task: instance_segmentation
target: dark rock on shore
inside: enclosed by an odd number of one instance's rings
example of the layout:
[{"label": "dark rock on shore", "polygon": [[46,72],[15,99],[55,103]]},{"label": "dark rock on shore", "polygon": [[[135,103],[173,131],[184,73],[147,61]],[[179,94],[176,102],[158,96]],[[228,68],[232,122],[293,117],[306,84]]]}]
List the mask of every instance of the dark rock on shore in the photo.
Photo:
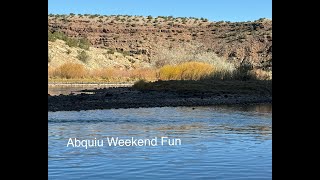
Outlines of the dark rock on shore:
[{"label": "dark rock on shore", "polygon": [[[261,87],[256,84],[252,83],[259,88],[255,89],[249,85],[242,84],[246,89],[246,91],[241,91],[241,88],[237,87],[237,84],[231,86],[240,91],[226,90],[222,93],[215,90],[210,91],[210,89],[201,92],[193,90],[194,91],[177,91],[173,89],[161,90],[149,89],[139,90],[132,87],[124,87],[104,89],[98,89],[92,90],[90,94],[67,95],[53,96],[48,96],[48,111],[78,111],[83,110],[106,109],[128,108],[151,107],[162,107],[166,106],[170,107],[183,106],[204,106],[224,104],[239,104],[262,103],[272,103],[272,96],[271,89],[265,87]],[[270,84],[267,86],[271,86],[271,82]]]}]

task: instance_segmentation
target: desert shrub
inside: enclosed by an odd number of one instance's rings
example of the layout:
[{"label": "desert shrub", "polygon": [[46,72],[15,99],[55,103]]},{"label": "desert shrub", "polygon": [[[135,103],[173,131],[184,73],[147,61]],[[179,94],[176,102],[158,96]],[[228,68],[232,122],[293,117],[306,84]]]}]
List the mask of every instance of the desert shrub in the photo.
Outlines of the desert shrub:
[{"label": "desert shrub", "polygon": [[67,52],[65,53],[70,54],[72,51],[69,49],[67,49]]},{"label": "desert shrub", "polygon": [[68,46],[71,47],[77,47],[78,45],[78,40],[76,39],[71,38],[67,38],[65,41]]},{"label": "desert shrub", "polygon": [[211,65],[206,63],[198,62],[187,62],[177,65],[166,65],[161,68],[160,67],[159,78],[162,80],[198,80],[202,79],[207,78],[214,72],[214,67]]},{"label": "desert shrub", "polygon": [[79,39],[71,38],[66,38],[65,43],[66,41],[66,44],[70,47],[78,47],[82,49],[89,50],[90,45],[91,45],[88,39],[84,38]]},{"label": "desert shrub", "polygon": [[56,40],[56,39],[53,34],[49,31],[48,32],[48,41],[52,41],[52,42]]},{"label": "desert shrub", "polygon": [[84,50],[82,51],[78,51],[78,53],[77,58],[81,61],[85,63],[88,61],[89,57],[89,55],[87,55],[87,54]]},{"label": "desert shrub", "polygon": [[88,39],[85,38],[81,38],[78,43],[78,47],[82,49],[89,50],[89,48],[91,44]]},{"label": "desert shrub", "polygon": [[123,52],[119,52],[121,53],[125,56],[131,56],[131,55],[130,51],[121,51]]},{"label": "desert shrub", "polygon": [[54,32],[53,34],[56,38],[57,39],[63,40],[66,41],[67,37],[64,33],[60,32],[56,32],[58,31]]},{"label": "desert shrub", "polygon": [[55,41],[57,39],[63,40],[69,47],[78,47],[87,50],[89,50],[90,45],[91,45],[88,39],[84,38],[82,38],[80,39],[67,37],[64,33],[60,32],[56,32],[52,33],[49,31],[48,32],[48,41]]},{"label": "desert shrub", "polygon": [[248,80],[252,80],[259,79],[253,70],[253,67],[251,63],[247,62],[241,62],[236,68],[236,69],[232,71],[228,71],[218,70],[213,73],[210,77],[211,79],[228,80],[239,80],[243,81]]},{"label": "desert shrub", "polygon": [[107,52],[107,54],[114,54],[115,52],[115,50],[113,49],[108,49]]},{"label": "desert shrub", "polygon": [[54,70],[53,76],[63,78],[69,79],[76,78],[81,78],[85,77],[86,73],[86,71],[83,65],[79,64],[71,63],[67,63],[62,65],[61,66]]},{"label": "desert shrub", "polygon": [[55,41],[56,39],[60,39],[65,41],[67,38],[65,34],[61,32],[53,32],[53,33],[49,31],[48,32],[48,40],[51,41]]},{"label": "desert shrub", "polygon": [[243,33],[242,33],[238,35],[238,39],[246,39],[247,37],[247,35]]},{"label": "desert shrub", "polygon": [[233,73],[233,79],[242,80],[249,80],[256,79],[256,77],[253,72],[252,73],[253,68],[252,64],[249,62],[244,61],[242,62],[241,62],[239,66],[237,68]]},{"label": "desert shrub", "polygon": [[176,65],[187,62],[191,62],[192,61],[205,63],[210,64],[214,67],[215,71],[230,72],[234,71],[235,69],[234,64],[233,64],[222,58],[217,56],[216,53],[212,52],[213,51],[208,52],[208,50],[202,44],[196,43],[191,43],[187,42],[180,43],[180,44],[173,48],[159,48],[151,62],[155,67],[160,68],[166,65]]}]

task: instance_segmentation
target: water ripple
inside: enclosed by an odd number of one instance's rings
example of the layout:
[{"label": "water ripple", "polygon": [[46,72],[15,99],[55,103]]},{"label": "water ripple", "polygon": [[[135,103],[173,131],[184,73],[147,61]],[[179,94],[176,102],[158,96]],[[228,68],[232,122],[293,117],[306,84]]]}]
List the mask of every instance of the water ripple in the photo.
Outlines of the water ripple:
[{"label": "water ripple", "polygon": [[[101,179],[210,179],[271,179],[272,170],[271,166],[272,158],[271,152],[272,146],[272,112],[270,107],[220,107],[203,107],[189,108],[185,107],[169,108],[150,108],[84,111],[76,112],[49,112],[48,121],[48,140],[49,179]],[[101,139],[105,140],[109,137],[131,138],[129,137],[144,138],[164,137],[181,138],[182,146],[117,147],[109,146],[90,148],[86,149],[81,147],[76,148],[66,147],[69,138],[88,139]]]}]

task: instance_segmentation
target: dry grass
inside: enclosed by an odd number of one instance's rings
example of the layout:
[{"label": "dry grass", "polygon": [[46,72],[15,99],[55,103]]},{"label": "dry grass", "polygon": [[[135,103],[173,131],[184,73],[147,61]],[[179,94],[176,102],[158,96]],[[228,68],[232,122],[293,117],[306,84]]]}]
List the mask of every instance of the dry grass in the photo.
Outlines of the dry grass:
[{"label": "dry grass", "polygon": [[140,69],[135,69],[131,71],[130,77],[136,80],[146,79],[147,80],[156,80],[157,78],[157,70],[152,68],[142,68]]},{"label": "dry grass", "polygon": [[159,78],[162,80],[198,80],[202,79],[207,78],[214,72],[214,67],[211,65],[206,63],[198,62],[188,62],[177,65],[166,65],[161,68],[160,67]]},{"label": "dry grass", "polygon": [[140,69],[126,70],[110,68],[106,68],[102,69],[94,70],[89,71],[89,74],[90,78],[98,78],[103,79],[107,81],[112,82],[117,81],[115,82],[122,81],[132,81],[144,79],[151,81],[156,80],[157,71],[155,69],[145,68]]},{"label": "dry grass", "polygon": [[64,78],[69,79],[77,78],[81,78],[85,77],[86,73],[86,71],[83,65],[79,64],[71,63],[67,63],[53,70],[50,70],[49,76]]},{"label": "dry grass", "polygon": [[48,67],[48,75],[49,81],[60,82],[70,81],[75,82],[131,82],[141,80],[151,81],[162,80],[202,80],[206,79],[221,80],[272,80],[272,73],[267,71],[259,70],[254,70],[240,66],[236,69],[232,71],[227,70],[219,67],[218,68],[211,64],[206,63],[202,62],[186,62],[176,65],[165,65],[159,69],[151,68],[144,68],[127,70],[127,69],[106,68],[94,69],[86,69],[82,64],[68,63],[64,64],[56,68]]},{"label": "dry grass", "polygon": [[272,71],[265,71],[260,69],[256,69],[258,70],[255,70],[252,72],[257,79],[264,80],[272,80]]},{"label": "dry grass", "polygon": [[157,79],[157,70],[150,68],[145,68],[128,70],[124,69],[107,68],[95,69],[93,70],[85,69],[83,65],[79,64],[70,63],[66,63],[56,68],[48,67],[48,75],[49,81],[60,82],[64,82],[68,81],[73,82],[126,82],[139,80],[144,79],[149,81],[153,81]]},{"label": "dry grass", "polygon": [[231,63],[222,58],[217,56],[217,54],[205,48],[205,46],[200,43],[197,43],[194,42],[190,43],[182,43],[177,46],[178,47],[172,48],[159,48],[156,55],[153,59],[152,64],[156,67],[160,68],[166,65],[177,65],[185,62],[189,62],[193,61],[206,63],[214,66],[216,70],[232,72],[235,68],[234,64]]}]

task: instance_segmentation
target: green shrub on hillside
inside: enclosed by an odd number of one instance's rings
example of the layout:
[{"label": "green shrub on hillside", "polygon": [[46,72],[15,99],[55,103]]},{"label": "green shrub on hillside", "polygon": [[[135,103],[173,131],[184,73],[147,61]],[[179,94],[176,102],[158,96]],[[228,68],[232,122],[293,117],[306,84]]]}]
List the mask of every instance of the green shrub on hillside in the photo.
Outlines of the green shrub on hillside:
[{"label": "green shrub on hillside", "polygon": [[79,51],[77,57],[79,60],[85,63],[87,63],[89,59],[89,55],[83,50],[84,51]]},{"label": "green shrub on hillside", "polygon": [[89,50],[90,45],[91,45],[88,39],[84,38],[79,39],[67,37],[64,33],[60,32],[56,32],[52,33],[49,31],[48,32],[48,41],[52,41],[53,42],[57,39],[59,39],[65,41],[68,46],[71,47],[78,47],[85,50]]},{"label": "green shrub on hillside", "polygon": [[48,41],[52,41],[52,42],[56,40],[56,39],[50,31],[48,31]]},{"label": "green shrub on hillside", "polygon": [[88,39],[84,38],[83,38],[79,40],[78,47],[86,50],[89,50],[90,45],[91,45]]},{"label": "green shrub on hillside", "polygon": [[78,40],[76,39],[71,38],[67,38],[65,41],[68,46],[71,47],[77,47],[78,45]]}]

